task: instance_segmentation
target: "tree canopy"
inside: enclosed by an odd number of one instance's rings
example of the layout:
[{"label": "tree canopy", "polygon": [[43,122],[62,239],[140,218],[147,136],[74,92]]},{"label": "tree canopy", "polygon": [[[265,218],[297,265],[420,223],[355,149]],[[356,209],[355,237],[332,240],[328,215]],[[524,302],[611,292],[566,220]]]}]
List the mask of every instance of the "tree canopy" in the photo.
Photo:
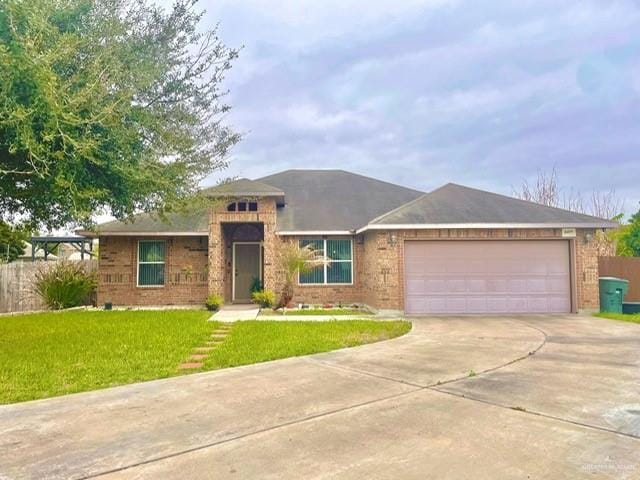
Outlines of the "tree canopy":
[{"label": "tree canopy", "polygon": [[29,241],[30,237],[29,232],[23,228],[17,228],[0,221],[0,263],[7,263],[15,260],[25,253],[25,242]]},{"label": "tree canopy", "polygon": [[123,220],[137,211],[161,211],[170,209],[196,191],[199,182],[205,175],[225,166],[227,151],[240,137],[222,122],[229,106],[223,103],[222,80],[239,52],[224,45],[217,34],[217,28],[200,30],[202,13],[196,10],[196,0],[177,0],[167,11],[147,0],[1,0],[0,5],[0,220],[17,219],[35,226],[53,228],[72,223],[88,225],[96,212],[105,211]]},{"label": "tree canopy", "polygon": [[622,227],[614,232],[614,238],[616,242],[616,246],[617,254],[623,256],[640,256],[640,210],[632,215],[628,224],[620,226]]}]

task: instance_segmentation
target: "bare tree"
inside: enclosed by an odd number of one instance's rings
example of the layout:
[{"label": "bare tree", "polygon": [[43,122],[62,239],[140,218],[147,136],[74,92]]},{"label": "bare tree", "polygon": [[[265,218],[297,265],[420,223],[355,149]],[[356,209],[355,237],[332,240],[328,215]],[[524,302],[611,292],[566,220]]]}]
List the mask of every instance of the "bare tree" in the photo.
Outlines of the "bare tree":
[{"label": "bare tree", "polygon": [[525,180],[519,189],[514,188],[513,193],[516,198],[552,207],[562,208],[580,213],[589,214],[601,218],[612,219],[623,212],[624,202],[618,198],[614,189],[605,192],[601,192],[594,189],[586,201],[581,191],[571,188],[568,192],[563,192],[558,180],[557,172],[555,167],[549,172],[538,170],[536,181],[531,185]]},{"label": "bare tree", "polygon": [[557,208],[560,204],[560,194],[555,166],[549,174],[539,169],[535,183],[531,185],[525,180],[519,190],[514,189],[514,195],[518,198],[528,201]]},{"label": "bare tree", "polygon": [[591,198],[591,208],[590,213],[595,216],[601,218],[612,219],[620,215],[624,210],[624,202],[616,196],[615,188],[605,192],[600,192],[593,190]]}]

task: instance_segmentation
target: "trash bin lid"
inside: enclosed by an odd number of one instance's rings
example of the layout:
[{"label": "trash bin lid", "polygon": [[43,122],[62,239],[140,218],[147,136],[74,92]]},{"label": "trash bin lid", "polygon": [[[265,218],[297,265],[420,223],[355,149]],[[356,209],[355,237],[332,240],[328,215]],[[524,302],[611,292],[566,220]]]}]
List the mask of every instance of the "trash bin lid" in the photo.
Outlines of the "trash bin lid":
[{"label": "trash bin lid", "polygon": [[624,282],[629,283],[629,280],[621,278],[615,277],[599,277],[599,280],[610,280]]}]

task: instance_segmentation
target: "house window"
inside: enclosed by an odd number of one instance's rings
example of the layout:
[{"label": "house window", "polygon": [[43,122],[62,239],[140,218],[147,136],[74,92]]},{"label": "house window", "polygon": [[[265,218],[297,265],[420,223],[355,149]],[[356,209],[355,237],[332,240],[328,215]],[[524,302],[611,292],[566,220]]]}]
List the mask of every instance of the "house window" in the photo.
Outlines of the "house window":
[{"label": "house window", "polygon": [[248,205],[248,210],[250,211],[254,211],[254,212],[258,210],[258,207],[257,202],[249,202]]},{"label": "house window", "polygon": [[166,245],[164,241],[141,240],[138,244],[138,269],[137,282],[138,286],[164,286],[165,256]]},{"label": "house window", "polygon": [[323,257],[324,261],[322,266],[315,268],[308,272],[299,274],[299,284],[352,284],[353,280],[353,270],[352,239],[305,239],[298,242],[301,248],[311,244],[313,249],[323,252]]}]

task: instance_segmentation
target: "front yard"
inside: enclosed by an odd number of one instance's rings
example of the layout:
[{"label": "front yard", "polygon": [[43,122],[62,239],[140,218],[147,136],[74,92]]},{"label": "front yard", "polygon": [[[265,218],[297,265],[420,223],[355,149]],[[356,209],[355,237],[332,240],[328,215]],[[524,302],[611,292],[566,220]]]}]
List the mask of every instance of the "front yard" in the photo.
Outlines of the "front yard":
[{"label": "front yard", "polygon": [[[200,311],[173,310],[169,311],[73,311],[0,317],[0,404],[43,398],[178,375],[178,365],[185,361],[195,347],[203,344],[219,324],[207,321],[210,312]],[[234,323],[229,334],[210,354],[199,371],[221,368],[325,351],[388,339],[404,334],[410,329],[410,323],[399,321],[388,322],[357,320],[327,322],[283,322],[251,321]]]}]

